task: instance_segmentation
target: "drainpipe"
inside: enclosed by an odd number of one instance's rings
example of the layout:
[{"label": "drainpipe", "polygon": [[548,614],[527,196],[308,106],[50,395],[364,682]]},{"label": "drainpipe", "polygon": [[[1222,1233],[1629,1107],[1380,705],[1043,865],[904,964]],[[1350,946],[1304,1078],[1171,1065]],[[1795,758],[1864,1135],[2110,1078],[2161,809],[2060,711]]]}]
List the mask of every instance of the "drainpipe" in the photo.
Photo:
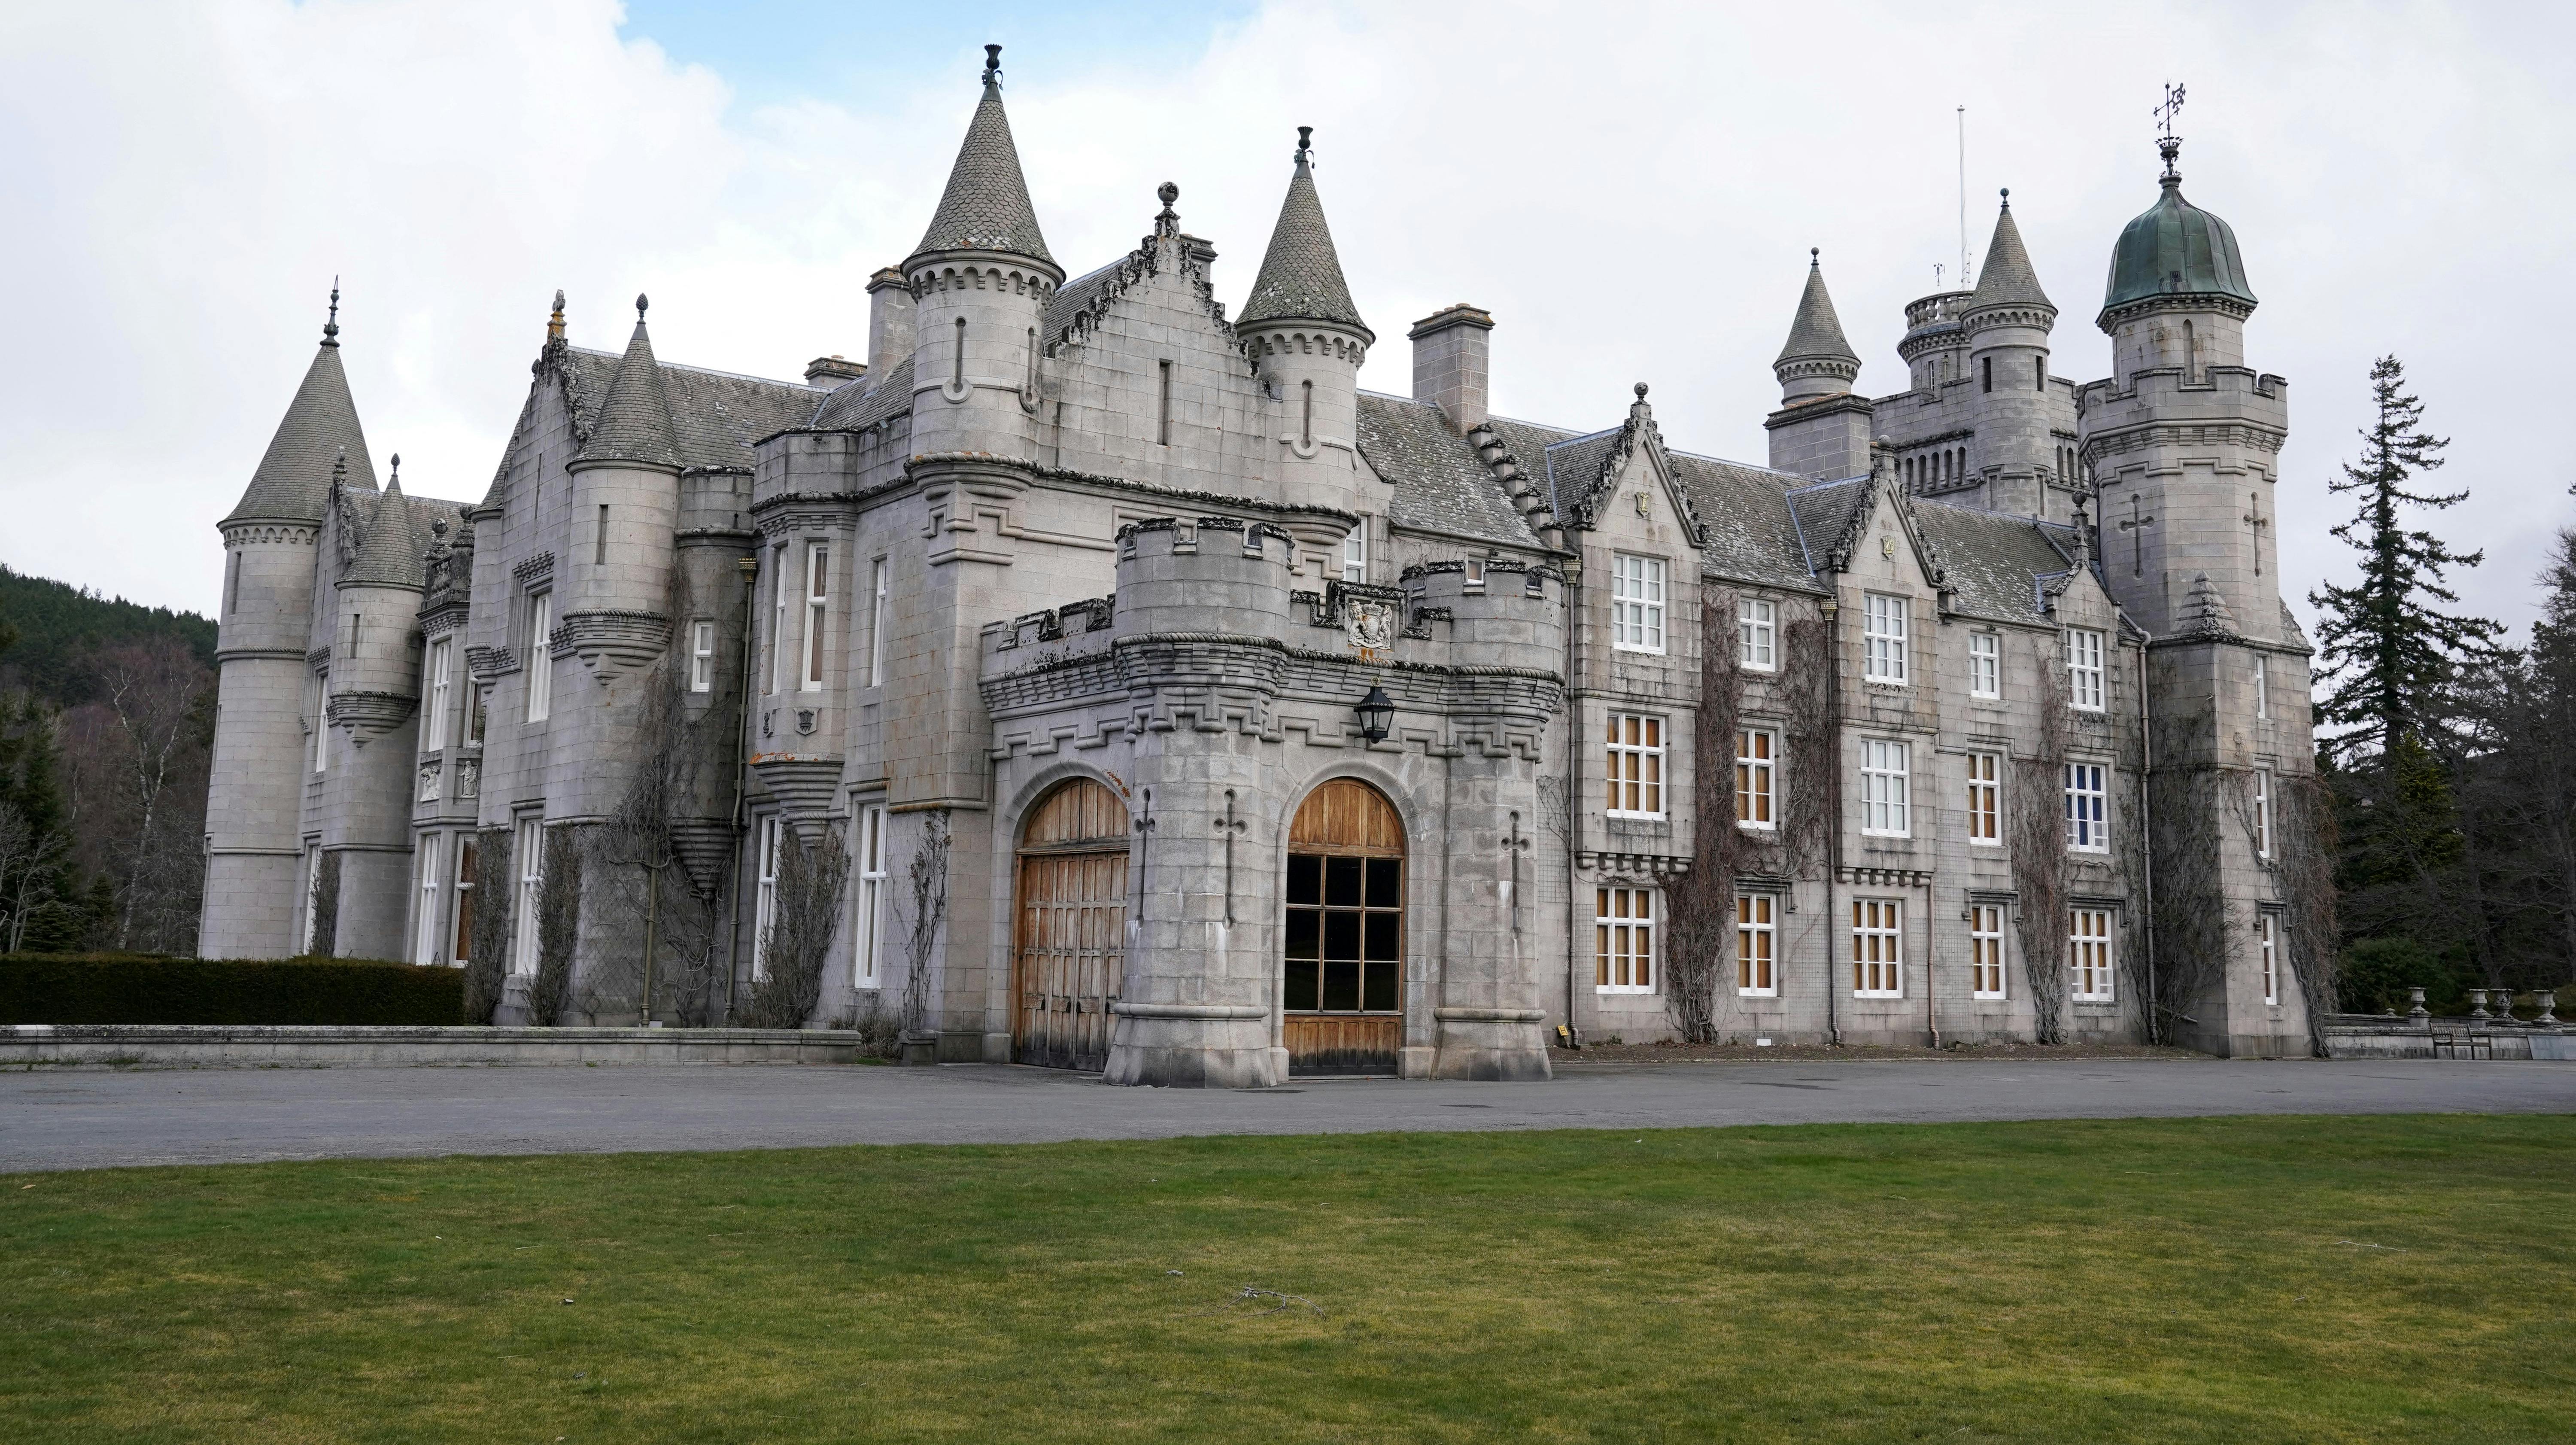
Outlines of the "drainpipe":
[{"label": "drainpipe", "polygon": [[1569,1042],[1579,1048],[1582,1042],[1575,1011],[1578,994],[1580,932],[1577,909],[1580,887],[1576,858],[1579,833],[1581,698],[1579,683],[1577,640],[1580,625],[1581,563],[1578,553],[1566,568],[1567,616],[1565,633],[1568,712],[1568,741],[1564,801],[1569,892],[1566,973],[1566,1024]]},{"label": "drainpipe", "polygon": [[1839,573],[1828,574],[1826,597],[1819,610],[1827,634],[1828,702],[1824,742],[1828,765],[1828,863],[1825,884],[1825,989],[1828,1044],[1841,1047],[1837,990],[1837,882],[1842,859],[1842,741],[1838,619]]},{"label": "drainpipe", "polygon": [[735,1010],[743,847],[742,843],[746,830],[744,812],[749,743],[749,712],[753,681],[753,630],[759,561],[756,553],[737,558],[736,567],[744,585],[743,616],[741,634],[742,661],[733,803],[730,813],[734,843],[731,885],[728,892],[727,963],[724,1022],[730,1026]]},{"label": "drainpipe", "polygon": [[2138,674],[2141,721],[2141,770],[2140,822],[2142,841],[2142,891],[2144,896],[2142,926],[2149,985],[2146,1014],[2147,1040],[2151,1045],[2159,1041],[2157,962],[2154,931],[2153,848],[2151,786],[2153,763],[2152,740],[2152,704],[2149,690],[2148,651],[2154,635],[2141,628],[2145,638],[2138,648]]}]

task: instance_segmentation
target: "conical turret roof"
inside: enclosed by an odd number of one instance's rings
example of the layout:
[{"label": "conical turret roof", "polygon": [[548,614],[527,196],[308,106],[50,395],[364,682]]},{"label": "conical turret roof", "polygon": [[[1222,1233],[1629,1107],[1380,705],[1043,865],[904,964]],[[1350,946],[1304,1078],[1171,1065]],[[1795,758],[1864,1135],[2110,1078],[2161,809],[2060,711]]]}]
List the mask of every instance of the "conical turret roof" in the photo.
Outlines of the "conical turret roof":
[{"label": "conical turret roof", "polygon": [[1284,320],[1308,320],[1336,323],[1359,330],[1374,340],[1352,300],[1311,175],[1307,139],[1312,127],[1302,127],[1291,181],[1268,248],[1237,324]]},{"label": "conical turret roof", "polygon": [[344,585],[386,585],[418,588],[423,584],[425,544],[416,525],[413,509],[402,492],[398,472],[378,500],[348,571],[341,580]]},{"label": "conical turret roof", "polygon": [[1821,274],[1820,259],[1811,250],[1811,267],[1788,339],[1774,365],[1804,358],[1860,361],[1846,339]]},{"label": "conical turret roof", "polygon": [[1998,220],[1985,256],[1982,273],[1965,309],[1971,311],[1993,306],[2041,306],[2055,308],[2041,287],[2009,207],[2009,193],[2006,189]]},{"label": "conical turret roof", "polygon": [[644,318],[649,298],[637,296],[638,320],[627,348],[611,378],[589,437],[575,463],[633,463],[679,470],[683,465],[663,374],[653,352]]},{"label": "conical turret roof", "polygon": [[334,460],[345,452],[349,460],[349,485],[373,492],[377,485],[358,418],[341,363],[337,339],[335,287],[333,318],[326,326],[324,339],[241,500],[224,520],[270,519],[318,522],[325,513]]},{"label": "conical turret roof", "polygon": [[1035,216],[1000,93],[997,45],[989,45],[983,93],[933,219],[914,255],[963,249],[1020,255],[1054,267]]}]

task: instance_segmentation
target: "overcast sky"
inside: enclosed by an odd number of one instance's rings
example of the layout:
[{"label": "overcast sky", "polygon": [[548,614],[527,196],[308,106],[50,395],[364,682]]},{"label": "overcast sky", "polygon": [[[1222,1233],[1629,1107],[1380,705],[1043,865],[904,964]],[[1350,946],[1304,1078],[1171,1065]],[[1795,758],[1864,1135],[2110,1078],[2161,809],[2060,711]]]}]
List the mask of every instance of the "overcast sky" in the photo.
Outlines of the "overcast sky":
[{"label": "overcast sky", "polygon": [[1006,96],[1040,220],[1056,257],[1077,275],[1134,246],[1172,179],[1185,228],[1216,243],[1218,292],[1239,307],[1285,186],[1296,124],[1315,125],[1319,183],[1358,305],[1381,339],[1363,384],[1408,390],[1408,323],[1457,300],[1492,310],[1496,411],[1585,429],[1612,424],[1642,379],[1675,446],[1760,462],[1779,349],[1814,245],[1873,394],[1900,389],[1901,307],[1958,260],[1957,106],[1966,105],[1969,245],[1981,253],[2002,186],[2060,310],[2053,370],[2083,381],[2108,370],[2108,343],[2092,325],[2113,237],[2156,197],[2152,110],[2166,81],[2184,81],[2185,194],[2233,223],[2262,306],[2248,327],[2249,362],[2293,383],[2280,503],[2285,580],[2303,617],[2307,587],[2350,570],[2327,530],[2347,509],[2324,490],[2364,419],[2371,358],[2402,356],[2472,500],[2432,524],[2490,560],[2462,581],[2469,605],[2522,627],[2547,534],[2575,515],[2560,353],[2576,336],[2576,29],[2569,6],[2225,6],[1480,4],[966,5],[455,0],[0,6],[0,274],[13,289],[0,354],[0,561],[137,600],[211,612],[222,567],[214,522],[237,500],[312,354],[333,275],[341,277],[344,359],[377,464],[398,451],[411,491],[471,501],[483,494],[525,390],[552,291],[567,290],[575,343],[614,349],[643,290],[663,359],[787,378],[817,354],[865,352],[865,277],[919,239],[974,102],[982,41],[1005,43]]}]

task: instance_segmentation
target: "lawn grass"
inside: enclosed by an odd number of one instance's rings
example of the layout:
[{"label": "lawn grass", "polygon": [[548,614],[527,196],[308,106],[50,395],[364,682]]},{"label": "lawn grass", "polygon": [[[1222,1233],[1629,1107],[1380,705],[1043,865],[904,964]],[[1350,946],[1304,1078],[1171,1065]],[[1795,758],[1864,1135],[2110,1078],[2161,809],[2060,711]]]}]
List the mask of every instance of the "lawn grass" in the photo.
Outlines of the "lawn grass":
[{"label": "lawn grass", "polygon": [[[263,1165],[0,1176],[0,1440],[56,1442],[1051,1440],[2542,1441],[2576,1437],[2576,1118],[2448,1115],[1329,1137]],[[1248,1284],[1313,1302],[1268,1314],[1229,1299]]]}]

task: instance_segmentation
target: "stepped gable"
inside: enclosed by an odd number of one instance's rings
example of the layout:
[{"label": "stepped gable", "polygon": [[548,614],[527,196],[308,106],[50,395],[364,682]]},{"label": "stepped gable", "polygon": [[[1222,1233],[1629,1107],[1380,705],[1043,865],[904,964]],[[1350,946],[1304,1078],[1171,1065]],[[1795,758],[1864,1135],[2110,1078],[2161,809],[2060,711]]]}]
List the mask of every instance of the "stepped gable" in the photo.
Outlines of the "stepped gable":
[{"label": "stepped gable", "polygon": [[1940,557],[1952,613],[1987,620],[2026,623],[2046,621],[2041,604],[2042,580],[2066,574],[2070,559],[2044,527],[2030,519],[1936,501],[1909,499],[1917,532]]},{"label": "stepped gable", "polygon": [[876,379],[872,389],[865,382],[846,385],[830,393],[803,426],[813,431],[859,431],[910,412],[912,402],[914,358],[908,353],[889,366],[884,377]]},{"label": "stepped gable", "polygon": [[1691,498],[1695,512],[1708,528],[1702,550],[1702,573],[1733,582],[1806,591],[1819,590],[1800,546],[1797,520],[1789,502],[1788,490],[1805,479],[1764,467],[1667,450],[1677,482]]},{"label": "stepped gable", "polygon": [[336,338],[336,286],[332,294],[333,309],[322,342],[245,492],[224,521],[259,519],[319,522],[328,502],[334,461],[345,453],[350,467],[345,481],[349,488],[373,494],[378,485],[342,365]]},{"label": "stepped gable", "polygon": [[1971,311],[1998,306],[2034,306],[2055,309],[2040,284],[2009,207],[2007,190],[1975,290],[1963,309]]},{"label": "stepped gable", "polygon": [[1375,336],[1364,324],[1351,297],[1312,177],[1306,140],[1312,128],[1302,126],[1293,175],[1264,258],[1237,325],[1284,320],[1308,320],[1339,324],[1359,331],[1373,341]]},{"label": "stepped gable", "polygon": [[1357,393],[1358,444],[1369,465],[1393,488],[1388,514],[1393,525],[1447,533],[1523,549],[1544,547],[1471,443],[1451,430],[1434,404],[1365,390]]},{"label": "stepped gable", "polygon": [[988,45],[982,95],[932,221],[913,256],[952,251],[982,251],[1023,256],[1051,267],[1055,264],[1045,244],[1032,206],[1001,96],[998,60],[1000,45]]},{"label": "stepped gable", "polygon": [[1843,360],[1858,364],[1861,360],[1848,343],[1822,277],[1819,261],[1811,255],[1811,266],[1789,336],[1774,365],[1805,359]]}]

